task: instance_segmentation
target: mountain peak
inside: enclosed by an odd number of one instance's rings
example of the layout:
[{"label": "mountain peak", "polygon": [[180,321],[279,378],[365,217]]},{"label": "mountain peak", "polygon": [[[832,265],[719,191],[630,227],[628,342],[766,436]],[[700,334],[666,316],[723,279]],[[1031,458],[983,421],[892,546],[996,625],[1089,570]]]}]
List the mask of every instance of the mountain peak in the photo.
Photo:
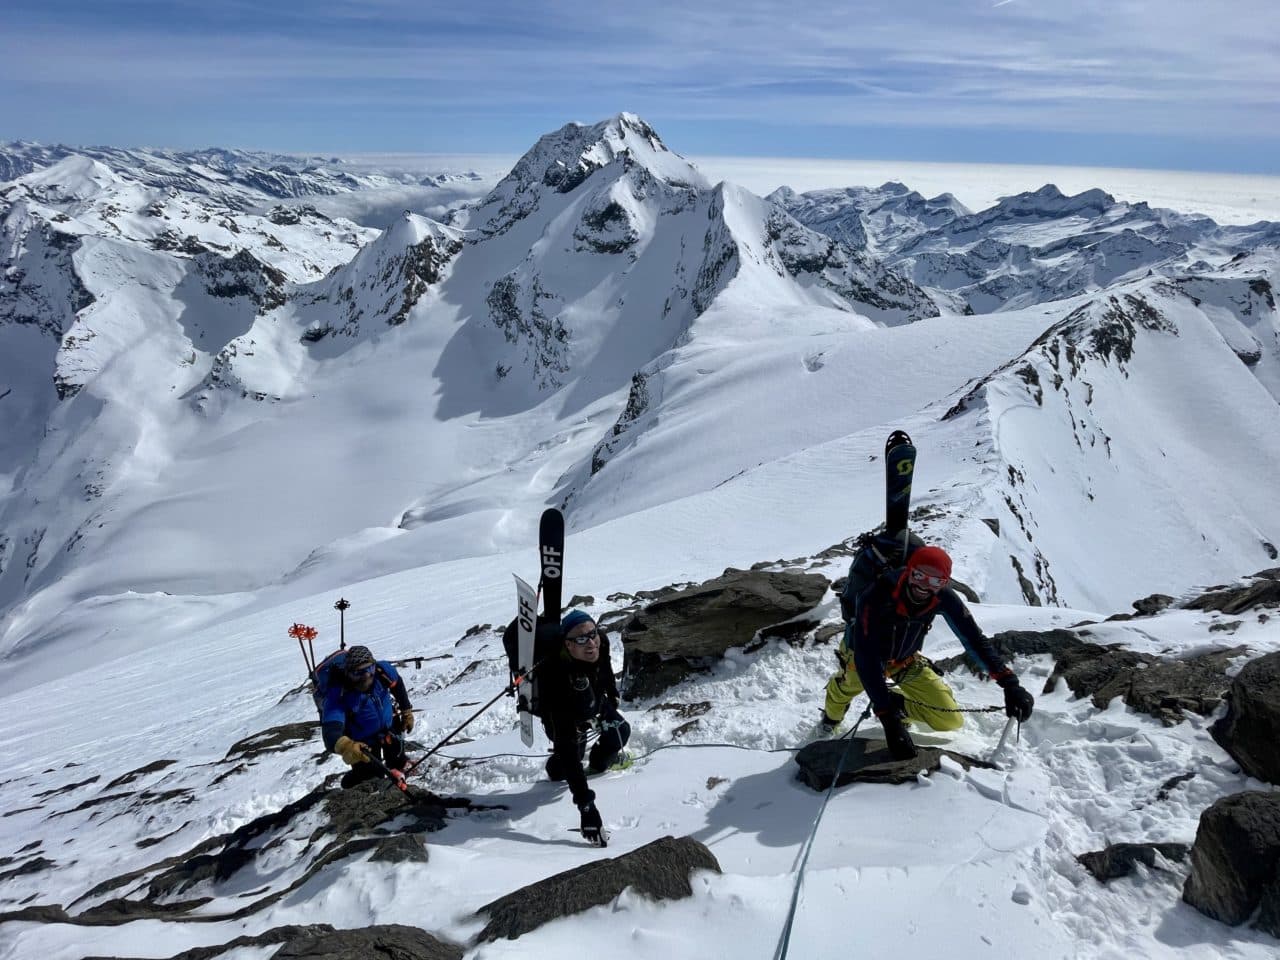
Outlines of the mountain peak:
[{"label": "mountain peak", "polygon": [[1002,198],[994,209],[1003,213],[1017,216],[1050,214],[1059,215],[1081,214],[1098,215],[1116,203],[1115,197],[1100,189],[1095,188],[1067,197],[1055,184],[1046,184],[1034,192],[1026,192]]},{"label": "mountain peak", "polygon": [[34,170],[17,180],[40,199],[50,202],[62,202],[90,200],[123,183],[123,179],[100,161],[80,154],[72,154],[61,159],[49,167]]},{"label": "mountain peak", "polygon": [[690,162],[669,150],[650,126],[634,114],[621,113],[592,125],[570,123],[541,137],[485,199],[472,219],[486,236],[501,233],[536,209],[542,196],[547,193],[570,194],[601,169],[620,162],[622,171],[636,170],[670,186],[706,189],[710,184]]},{"label": "mountain peak", "polygon": [[676,168],[679,173],[693,172],[692,165],[672,153],[649,125],[636,115],[624,112],[592,125],[570,123],[542,137],[517,163],[508,179],[515,178],[523,182],[537,181],[562,193],[570,192],[594,172],[624,155],[649,168],[664,178],[672,158],[677,160]]}]

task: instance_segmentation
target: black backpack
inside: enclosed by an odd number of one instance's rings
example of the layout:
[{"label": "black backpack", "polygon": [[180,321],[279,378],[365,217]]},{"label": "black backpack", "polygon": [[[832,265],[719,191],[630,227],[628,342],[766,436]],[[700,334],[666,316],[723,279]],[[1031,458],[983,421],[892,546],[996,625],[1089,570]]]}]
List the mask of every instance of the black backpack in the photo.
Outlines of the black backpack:
[{"label": "black backpack", "polygon": [[[534,665],[536,667],[559,655],[563,642],[564,635],[558,620],[539,616],[535,630]],[[503,645],[507,655],[511,679],[514,681],[519,669],[519,634],[517,617],[508,624],[503,633]],[[529,681],[531,693],[530,702],[531,712],[536,716],[541,716],[537,683],[537,676],[536,672]]]},{"label": "black backpack", "polygon": [[846,622],[851,622],[856,615],[856,605],[859,597],[883,575],[904,565],[911,554],[925,545],[923,540],[912,532],[908,534],[907,549],[904,550],[903,534],[899,532],[892,537],[881,531],[876,533],[863,533],[858,540],[858,549],[854,556],[846,583],[839,596],[842,616]]}]

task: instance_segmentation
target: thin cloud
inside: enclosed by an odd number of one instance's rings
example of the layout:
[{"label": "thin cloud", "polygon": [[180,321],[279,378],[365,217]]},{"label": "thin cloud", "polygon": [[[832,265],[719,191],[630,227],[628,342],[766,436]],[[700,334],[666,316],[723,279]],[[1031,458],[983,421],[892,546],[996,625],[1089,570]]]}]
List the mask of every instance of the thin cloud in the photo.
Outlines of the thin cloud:
[{"label": "thin cloud", "polygon": [[[744,0],[729,18],[710,0],[654,0],[642,5],[606,5],[585,13],[576,1],[426,3],[403,0],[308,0],[266,7],[246,0],[136,0],[128,5],[76,4],[41,5],[19,0],[0,36],[0,106],[20,137],[56,124],[59,116],[108,115],[130,101],[164,121],[186,108],[203,110],[210,139],[219,138],[214,118],[239,116],[258,126],[319,125],[338,111],[355,112],[368,130],[411,122],[501,126],[510,115],[597,118],[628,108],[648,116],[746,118],[757,124],[878,124],[924,130],[959,126],[1078,132],[1096,129],[1210,138],[1232,132],[1272,136],[1280,126],[1280,67],[1271,0],[1236,0],[1229,15],[1190,0],[1164,0],[1155,14],[1146,0],[1080,0],[1068,6],[999,1],[987,7],[928,0],[888,7],[867,1],[815,0],[804,7]],[[162,142],[165,128],[158,126],[148,139]]]}]

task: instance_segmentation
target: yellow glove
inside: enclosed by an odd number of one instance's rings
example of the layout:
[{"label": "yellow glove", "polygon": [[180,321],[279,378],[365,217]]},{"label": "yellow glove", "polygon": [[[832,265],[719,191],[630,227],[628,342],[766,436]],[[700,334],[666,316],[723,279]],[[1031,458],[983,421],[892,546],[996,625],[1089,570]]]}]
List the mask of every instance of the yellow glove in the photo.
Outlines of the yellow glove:
[{"label": "yellow glove", "polygon": [[361,762],[367,762],[370,758],[367,747],[364,743],[353,740],[346,736],[342,736],[335,742],[334,752],[338,755],[349,765],[354,765]]},{"label": "yellow glove", "polygon": [[400,723],[402,732],[408,733],[413,730],[415,723],[415,717],[412,709],[403,709],[400,714]]}]

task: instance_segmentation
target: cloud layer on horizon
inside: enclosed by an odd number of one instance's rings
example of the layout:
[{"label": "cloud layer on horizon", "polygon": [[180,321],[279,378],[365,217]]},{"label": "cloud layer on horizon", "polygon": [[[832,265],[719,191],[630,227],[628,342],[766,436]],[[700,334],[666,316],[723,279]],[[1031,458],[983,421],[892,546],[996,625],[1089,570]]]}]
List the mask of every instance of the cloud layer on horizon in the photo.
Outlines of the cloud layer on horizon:
[{"label": "cloud layer on horizon", "polygon": [[[894,139],[918,159],[976,159],[985,136],[997,160],[1038,143],[1042,162],[1069,148],[1068,162],[1089,162],[1082,140],[1098,144],[1097,163],[1140,161],[1114,152],[1122,142],[1131,153],[1148,140],[1153,157],[1180,144],[1239,151],[1241,144],[1275,145],[1280,127],[1280,62],[1273,37],[1280,18],[1263,0],[1238,0],[1226,11],[1186,0],[1164,0],[1156,10],[1139,0],[1082,0],[1069,6],[1026,0],[925,0],[899,5],[821,0],[800,7],[746,0],[730,10],[703,0],[663,1],[586,12],[567,0],[521,3],[480,1],[458,6],[397,0],[306,0],[270,9],[244,0],[129,0],[118,4],[16,0],[0,39],[0,109],[13,125],[1,137],[186,146],[215,143],[299,150],[521,150],[538,134],[570,120],[593,121],[625,109],[638,113],[666,132],[679,129],[684,152],[840,155],[874,135],[872,155],[891,156]],[[1267,170],[1271,157],[1226,155],[1221,169]]]}]

